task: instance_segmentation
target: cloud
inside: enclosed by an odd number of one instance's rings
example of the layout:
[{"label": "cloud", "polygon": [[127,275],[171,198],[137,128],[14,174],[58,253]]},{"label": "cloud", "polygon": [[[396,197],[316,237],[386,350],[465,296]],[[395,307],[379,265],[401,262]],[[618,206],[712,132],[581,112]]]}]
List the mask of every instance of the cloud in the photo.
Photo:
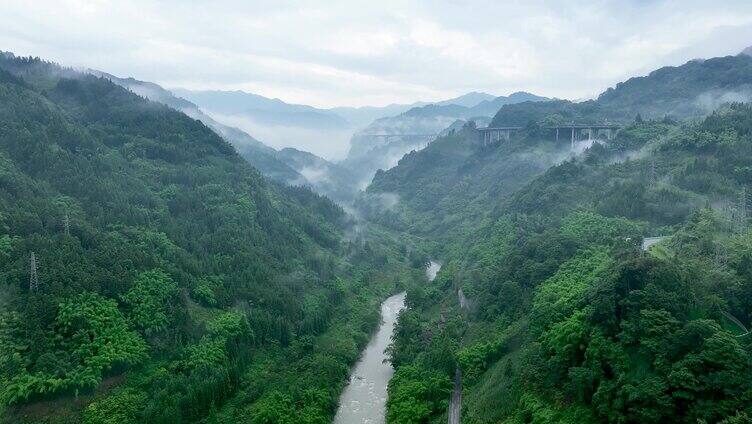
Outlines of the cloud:
[{"label": "cloud", "polygon": [[197,2],[133,0],[128,2],[109,0],[6,0],[0,4],[4,25],[0,33],[0,48],[24,55],[38,55],[68,65],[95,68],[123,76],[194,89],[241,89],[284,100],[321,106],[383,104],[448,98],[475,89],[504,95],[520,89],[563,98],[588,97],[632,75],[644,73],[663,65],[676,65],[695,57],[734,54],[752,42],[752,2],[745,0],[721,0],[714,2],[695,0],[572,1],[568,2],[536,0],[526,2],[468,1],[303,1],[295,2],[222,0],[201,4]]}]

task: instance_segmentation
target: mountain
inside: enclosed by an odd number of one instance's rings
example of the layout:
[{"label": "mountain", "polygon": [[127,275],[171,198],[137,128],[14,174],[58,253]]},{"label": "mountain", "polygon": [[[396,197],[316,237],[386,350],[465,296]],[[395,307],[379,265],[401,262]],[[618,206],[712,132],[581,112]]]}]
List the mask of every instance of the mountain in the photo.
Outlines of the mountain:
[{"label": "mountain", "polygon": [[661,117],[665,115],[680,117],[701,116],[714,110],[723,103],[749,101],[752,97],[752,57],[745,55],[740,55],[700,60],[694,60],[677,67],[664,67],[652,72],[648,76],[632,78],[601,94],[597,99],[598,103],[607,108],[614,109],[628,116],[633,116],[638,113],[646,117]]},{"label": "mountain", "polygon": [[[503,106],[507,104],[514,104],[526,102],[537,102],[550,100],[550,99],[523,92],[517,92],[507,96],[492,97],[488,99],[489,95],[463,97],[457,99],[464,100],[459,103],[453,103],[454,99],[412,108],[402,114],[400,116],[429,118],[446,117],[462,118],[467,119],[484,116],[492,116]],[[468,106],[460,104],[462,102],[466,103],[468,99],[477,99],[478,103],[472,103]]]},{"label": "mountain", "polygon": [[[497,97],[487,93],[477,92],[470,92],[460,96],[442,101],[436,102],[433,104],[442,105],[458,105],[464,107],[471,108],[483,102],[490,101],[494,100]],[[419,104],[414,107],[420,106]]]},{"label": "mountain", "polygon": [[660,68],[645,76],[631,78],[601,93],[597,99],[578,103],[562,101],[539,103],[525,103],[506,105],[499,109],[492,122],[493,126],[524,125],[532,121],[563,122],[579,122],[630,121],[638,114],[645,118],[663,118],[667,116],[678,118],[700,117],[709,113],[726,102],[745,102],[752,99],[752,57],[744,55],[690,61],[681,66]]},{"label": "mountain", "polygon": [[[746,328],[752,324],[750,297],[744,294],[752,289],[751,234],[747,213],[752,174],[742,170],[752,167],[752,107],[734,103],[697,122],[642,121],[628,124],[610,143],[599,144],[534,176],[505,175],[491,190],[510,188],[473,205],[469,213],[456,193],[441,197],[441,190],[452,191],[440,181],[423,180],[414,194],[396,186],[400,179],[376,178],[374,182],[400,199],[392,210],[399,215],[403,201],[414,210],[441,207],[447,220],[403,221],[410,225],[455,226],[473,222],[448,240],[425,235],[443,255],[443,267],[434,283],[407,294],[412,307],[401,316],[391,352],[396,374],[390,382],[388,416],[392,422],[410,422],[418,417],[428,422],[446,421],[446,402],[453,380],[462,389],[462,422],[484,423],[515,422],[599,423],[614,422],[743,422],[751,412],[743,393],[750,393],[752,369]],[[522,148],[534,154],[550,140],[528,133],[525,138],[495,148],[507,151],[498,161],[517,161]],[[417,175],[398,174],[422,158],[405,158],[405,164],[387,172],[412,183]],[[647,251],[642,241],[649,236],[666,236]],[[468,190],[482,180],[455,175]],[[465,161],[468,168],[484,158],[471,155]],[[428,385],[443,389],[430,393],[414,389]],[[432,166],[426,151],[422,167]]]},{"label": "mountain", "polygon": [[[408,152],[422,149],[438,134],[452,126],[457,127],[456,120],[468,121],[472,120],[481,125],[487,125],[492,115],[504,105],[522,102],[542,102],[550,99],[519,91],[508,96],[493,97],[482,93],[472,93],[455,99],[411,108],[399,115],[376,120],[367,127],[354,134],[350,142],[350,148],[347,158],[341,163],[355,172],[363,186],[368,185],[377,169],[388,169],[396,165],[398,160]],[[453,103],[455,100],[471,106],[465,106]],[[379,134],[389,134],[393,137],[373,136]],[[405,133],[405,136],[394,136]],[[473,103],[476,99],[480,103]]]},{"label": "mountain", "polygon": [[348,169],[328,161],[313,154],[292,148],[284,148],[276,153],[276,158],[301,174],[307,184],[315,191],[341,204],[347,204],[352,202],[359,188],[352,172]]},{"label": "mountain", "polygon": [[553,124],[574,122],[579,123],[630,122],[639,114],[645,119],[663,119],[667,114],[676,118],[694,118],[706,114],[723,99],[744,100],[752,78],[752,56],[729,56],[698,61],[691,61],[681,66],[661,68],[643,77],[632,78],[605,91],[595,100],[577,103],[564,100],[534,101],[503,105],[492,119],[491,126],[521,126],[527,128],[514,136],[511,144],[490,150],[479,143],[477,133],[471,126],[439,138],[424,149],[407,155],[393,168],[376,174],[368,193],[391,193],[405,200],[391,210],[399,216],[371,217],[385,224],[390,223],[401,230],[415,231],[422,236],[443,236],[463,229],[462,223],[477,223],[485,219],[484,215],[473,215],[480,211],[490,214],[498,202],[519,186],[568,156],[568,144],[554,145],[554,133],[541,127]]},{"label": "mountain", "polygon": [[524,92],[516,92],[506,96],[500,96],[495,98],[495,99],[483,101],[469,108],[469,111],[465,112],[465,116],[471,118],[477,116],[492,116],[503,106],[509,104],[515,104],[527,102],[542,102],[551,100],[551,99]]},{"label": "mountain", "polygon": [[177,95],[185,98],[199,105],[204,109],[224,115],[238,115],[247,116],[264,124],[326,129],[337,128],[346,128],[350,125],[345,119],[334,113],[307,105],[293,104],[287,103],[279,99],[271,99],[258,95],[241,91],[193,91],[178,88],[173,90]]},{"label": "mountain", "polygon": [[[737,103],[715,106],[732,93],[743,92],[749,84],[751,57],[737,56],[689,62],[625,81],[592,101],[577,103],[559,100],[503,105],[491,124],[522,126],[506,142],[485,146],[471,123],[437,138],[424,149],[406,154],[393,169],[378,172],[356,205],[365,217],[413,237],[444,264],[434,283],[408,291],[409,310],[401,316],[391,348],[395,374],[389,385],[389,422],[446,422],[453,387],[460,391],[462,422],[482,423],[521,422],[595,423],[616,422],[744,422],[752,412],[743,393],[751,393],[752,349],[746,339],[752,320],[748,291],[752,289],[752,234],[748,212],[752,179],[752,105]],[[595,123],[607,120],[623,124],[613,140],[579,141],[572,150],[568,141],[557,142],[549,125],[560,123]],[[648,248],[644,241],[662,241]],[[434,393],[416,387],[435,387]]]},{"label": "mountain", "polygon": [[[178,96],[156,84],[137,80],[132,78],[120,78],[100,71],[88,70],[94,75],[106,78],[145,98],[162,103],[182,112],[193,118],[201,121],[233,145],[243,157],[263,174],[278,181],[294,185],[307,184],[318,193],[328,196],[335,201],[344,203],[352,201],[359,187],[364,187],[364,183],[360,183],[354,173],[345,167],[337,165],[311,153],[291,148],[285,148],[278,151],[262,143],[237,128],[222,124],[205,113],[192,102]],[[288,104],[281,101],[241,92],[191,92],[184,90],[176,90],[182,94],[187,94],[208,107],[217,109],[224,113],[231,113],[249,106],[266,107],[270,113],[285,116],[285,110],[303,113],[309,112],[316,109],[309,106]],[[467,103],[482,102],[494,96],[481,93],[470,93],[463,96],[441,102],[445,104],[455,101]],[[384,158],[381,166],[387,167],[396,163],[394,156],[403,154],[401,150],[397,153],[386,152],[374,152]],[[403,107],[399,105],[392,105],[392,111]],[[450,105],[445,107],[463,108],[462,106]],[[390,107],[373,109],[390,110]]]},{"label": "mountain", "polygon": [[305,178],[275,157],[276,151],[237,128],[228,126],[218,122],[206,114],[193,103],[176,96],[171,92],[154,83],[141,81],[131,78],[120,78],[102,71],[88,70],[91,74],[103,77],[147,99],[164,104],[184,113],[194,119],[199,120],[233,145],[239,153],[264,175],[277,181],[290,184],[300,184]]},{"label": "mountain", "polygon": [[335,112],[306,105],[287,103],[278,99],[271,99],[258,95],[241,91],[196,91],[181,89],[173,89],[176,94],[195,103],[210,116],[219,122],[239,128],[262,139],[267,144],[275,148],[294,147],[329,159],[344,157],[347,150],[347,142],[353,130],[352,124]]},{"label": "mountain", "polygon": [[354,177],[350,171],[311,153],[291,148],[284,148],[278,151],[260,142],[239,129],[222,124],[204,113],[194,104],[153,83],[139,81],[132,78],[119,78],[103,72],[89,71],[91,73],[108,79],[145,98],[168,105],[205,124],[233,145],[244,158],[264,175],[277,181],[293,185],[307,185],[316,192],[340,203],[344,204],[352,201],[357,190]]},{"label": "mountain", "polygon": [[80,73],[42,60],[0,55],[0,307],[0,419],[4,422],[87,422],[152,423],[193,422],[288,421],[329,422],[349,371],[379,321],[378,304],[407,276],[421,276],[424,270],[407,268],[406,245],[375,235],[361,223],[356,237],[341,207],[303,187],[291,187],[266,179],[210,128],[174,108],[145,99],[103,77]]}]

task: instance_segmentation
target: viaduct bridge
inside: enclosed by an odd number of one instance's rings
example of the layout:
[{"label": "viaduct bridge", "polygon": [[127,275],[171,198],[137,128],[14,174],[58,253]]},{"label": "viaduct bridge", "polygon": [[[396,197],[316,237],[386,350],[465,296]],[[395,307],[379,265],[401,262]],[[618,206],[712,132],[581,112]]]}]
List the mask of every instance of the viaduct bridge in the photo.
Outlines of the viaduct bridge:
[{"label": "viaduct bridge", "polygon": [[394,133],[388,134],[383,133],[381,134],[355,134],[355,136],[360,137],[382,138],[388,142],[389,138],[394,137],[414,138],[423,139],[428,139],[436,137],[440,134],[436,133],[406,133],[402,134],[398,133]]},{"label": "viaduct bridge", "polygon": [[[569,136],[573,149],[575,142],[587,137],[588,140],[596,139],[604,136],[608,140],[612,140],[616,133],[621,127],[620,125],[604,123],[605,124],[577,124],[571,123],[559,125],[542,127],[547,130],[555,131],[556,141],[559,141],[562,133]],[[503,140],[508,141],[513,133],[522,129],[524,127],[514,126],[503,126],[501,127],[485,127],[477,128],[481,139],[484,145],[488,145],[497,143]]]},{"label": "viaduct bridge", "polygon": [[[543,129],[550,131],[555,134],[556,141],[559,141],[561,137],[568,137],[573,149],[576,142],[585,139],[590,140],[602,138],[609,140],[613,138],[622,125],[605,123],[599,124],[580,124],[570,123],[543,127]],[[496,144],[502,141],[509,141],[513,133],[523,129],[525,127],[517,126],[508,126],[490,127],[477,128],[480,138],[485,146],[489,145]],[[401,138],[424,139],[430,140],[440,135],[436,133],[405,133],[401,134],[395,133],[382,133],[380,134],[356,134],[361,137],[383,138],[386,143],[393,137]]]}]

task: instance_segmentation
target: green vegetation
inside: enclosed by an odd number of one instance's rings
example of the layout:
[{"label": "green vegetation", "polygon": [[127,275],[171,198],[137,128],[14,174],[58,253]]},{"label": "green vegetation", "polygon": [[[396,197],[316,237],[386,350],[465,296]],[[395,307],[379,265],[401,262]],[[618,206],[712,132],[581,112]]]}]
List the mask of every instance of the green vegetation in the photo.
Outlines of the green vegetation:
[{"label": "green vegetation", "polygon": [[[306,416],[309,423],[329,422],[350,367],[378,322],[379,301],[414,278],[404,254],[408,248],[389,234],[369,227],[345,241],[351,225],[340,207],[305,188],[283,186],[264,179],[225,142],[203,124],[161,104],[149,102],[104,79],[71,71],[39,60],[1,56],[0,61],[0,353],[0,398],[5,422],[233,422],[280,423],[287,417]],[[30,254],[35,253],[38,285],[31,284]]]},{"label": "green vegetation", "polygon": [[636,77],[620,83],[604,92],[595,100],[576,103],[567,101],[531,102],[505,105],[495,114],[491,126],[522,126],[535,125],[542,126],[560,123],[598,123],[606,121],[628,122],[638,116],[648,119],[661,119],[668,115],[677,118],[701,117],[711,112],[731,98],[738,98],[752,82],[752,56],[738,55],[691,61],[681,66],[660,68],[643,77]]},{"label": "green vegetation", "polygon": [[[528,176],[522,187],[510,194],[478,202],[484,221],[464,225],[462,231],[471,233],[443,247],[440,253],[449,259],[432,286],[407,292],[412,309],[400,318],[393,353],[399,376],[402,369],[426,385],[432,375],[453,378],[455,364],[464,371],[463,423],[572,422],[743,422],[750,413],[752,364],[750,340],[725,314],[735,317],[745,326],[752,324],[749,300],[752,233],[739,206],[752,181],[746,170],[752,163],[752,105],[728,105],[699,122],[653,121],[638,120],[625,127],[613,142],[596,146],[536,176]],[[414,397],[403,393],[418,386],[415,378],[392,380],[389,414],[405,414],[409,405],[418,404],[411,416],[391,422],[445,422],[447,406],[424,402],[425,394],[416,388]],[[523,152],[539,151],[548,141],[531,126],[498,151],[508,154],[498,161],[515,161]],[[485,165],[471,154],[456,160],[478,167],[468,175],[466,188],[505,164]],[[639,249],[643,236],[672,235],[648,254]],[[449,189],[432,214],[469,213],[448,207],[456,197]],[[388,172],[399,176],[421,160],[422,151],[396,169]],[[421,207],[412,199],[403,202],[401,214],[415,213]],[[456,296],[459,287],[470,300],[469,308],[461,309]],[[426,175],[434,170],[412,168],[413,175]],[[374,189],[388,181],[383,174]]]},{"label": "green vegetation", "polygon": [[[1,56],[0,67],[0,411],[5,422],[166,423],[180,422],[277,424],[330,422],[351,368],[379,321],[379,301],[398,290],[406,290],[408,309],[401,313],[389,353],[396,371],[388,387],[387,420],[391,423],[444,423],[457,370],[462,373],[464,423],[743,423],[752,415],[752,294],[752,238],[747,211],[752,185],[752,105],[731,103],[699,119],[726,92],[747,85],[752,58],[737,56],[690,63],[627,81],[590,102],[529,102],[501,107],[492,124],[525,127],[499,146],[482,146],[471,123],[402,158],[396,168],[378,172],[371,186],[354,203],[367,222],[348,217],[340,207],[304,187],[289,187],[265,179],[208,127],[164,105],[147,101],[104,78],[81,74],[39,60]],[[572,154],[567,142],[557,144],[548,126],[566,121],[596,122],[610,119],[625,123],[616,138]],[[298,167],[326,165],[302,151],[279,152]],[[423,274],[429,256],[445,264],[436,279],[427,283]],[[667,236],[649,251],[641,249],[644,237]],[[326,190],[335,193],[346,188],[335,182]]]}]

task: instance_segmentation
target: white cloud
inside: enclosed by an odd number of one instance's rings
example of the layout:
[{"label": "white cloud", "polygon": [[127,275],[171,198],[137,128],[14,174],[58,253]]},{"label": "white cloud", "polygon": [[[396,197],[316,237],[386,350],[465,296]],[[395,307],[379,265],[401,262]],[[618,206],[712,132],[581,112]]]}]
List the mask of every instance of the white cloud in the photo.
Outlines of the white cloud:
[{"label": "white cloud", "polygon": [[127,2],[104,0],[5,0],[0,5],[3,27],[0,31],[0,48],[24,55],[36,55],[73,66],[89,67],[172,86],[219,89],[242,89],[289,101],[323,106],[379,104],[447,98],[473,89],[503,94],[521,89],[564,98],[579,98],[595,94],[625,78],[668,64],[679,64],[694,57],[733,54],[752,42],[752,2],[741,0],[700,1],[692,0],[573,1],[569,2],[534,0],[525,2],[471,1],[308,1],[292,2],[232,0],[199,2],[134,0]]}]

